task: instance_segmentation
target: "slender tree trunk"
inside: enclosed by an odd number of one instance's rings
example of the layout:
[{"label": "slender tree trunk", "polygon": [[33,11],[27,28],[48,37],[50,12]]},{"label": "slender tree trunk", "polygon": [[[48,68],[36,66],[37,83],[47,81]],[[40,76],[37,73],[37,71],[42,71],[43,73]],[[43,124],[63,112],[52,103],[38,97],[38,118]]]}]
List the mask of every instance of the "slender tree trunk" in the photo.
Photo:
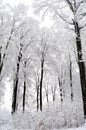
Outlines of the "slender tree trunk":
[{"label": "slender tree trunk", "polygon": [[25,111],[25,102],[26,90],[26,82],[24,80],[24,85],[23,98],[23,114]]},{"label": "slender tree trunk", "polygon": [[71,93],[71,101],[73,101],[73,91],[72,78],[72,62],[69,54],[70,65],[69,69],[70,73],[70,81]]},{"label": "slender tree trunk", "polygon": [[13,91],[13,95],[12,108],[12,113],[16,113],[15,112],[17,108],[17,93],[18,85],[19,77],[18,79],[19,73],[19,68],[20,66],[18,62],[17,64],[17,69],[16,76],[14,81],[14,85],[13,88],[14,86]]},{"label": "slender tree trunk", "polygon": [[24,84],[23,97],[23,114],[25,110],[25,103],[26,91],[26,72],[27,60],[25,60],[24,65],[24,70],[25,68],[24,73]]},{"label": "slender tree trunk", "polygon": [[[53,103],[55,101],[56,91],[56,86],[53,87],[52,85],[51,89],[52,93],[52,97]],[[58,80],[59,82],[59,77]]]},{"label": "slender tree trunk", "polygon": [[43,71],[44,67],[44,59],[42,59],[41,62],[41,74],[40,87],[40,109],[42,112],[42,87],[43,81],[43,77],[44,69]]},{"label": "slender tree trunk", "polygon": [[0,77],[1,75],[2,70],[3,66],[2,57],[2,51],[1,53],[2,47],[0,47]]},{"label": "slender tree trunk", "polygon": [[[0,65],[0,77],[2,72],[4,61],[6,57],[7,50],[9,46],[12,36],[13,32],[13,30],[11,30],[11,33],[8,40],[6,44],[5,51],[3,55],[3,57],[1,53]],[[2,49],[2,48],[1,47],[1,49]]]},{"label": "slender tree trunk", "polygon": [[22,57],[22,46],[21,44],[20,49],[17,62],[17,66],[16,73],[14,81],[13,89],[13,93],[12,106],[12,114],[15,113],[16,109],[17,111],[17,93],[18,89],[19,75],[20,64]]},{"label": "slender tree trunk", "polygon": [[77,22],[74,22],[75,31],[76,35],[76,42],[77,52],[78,62],[80,77],[82,92],[83,99],[84,113],[86,117],[86,80],[85,76],[86,76],[85,64],[83,60],[82,51],[82,46],[81,41],[80,30],[79,26]]},{"label": "slender tree trunk", "polygon": [[48,92],[46,93],[47,103],[49,103]]},{"label": "slender tree trunk", "polygon": [[55,95],[53,93],[53,103],[55,100]]},{"label": "slender tree trunk", "polygon": [[58,78],[59,82],[60,93],[61,103],[62,105],[63,101],[63,97],[62,84],[62,80],[61,82],[60,78]]},{"label": "slender tree trunk", "polygon": [[47,103],[49,103],[48,92],[48,86],[49,85],[45,86],[45,90],[46,98]]}]

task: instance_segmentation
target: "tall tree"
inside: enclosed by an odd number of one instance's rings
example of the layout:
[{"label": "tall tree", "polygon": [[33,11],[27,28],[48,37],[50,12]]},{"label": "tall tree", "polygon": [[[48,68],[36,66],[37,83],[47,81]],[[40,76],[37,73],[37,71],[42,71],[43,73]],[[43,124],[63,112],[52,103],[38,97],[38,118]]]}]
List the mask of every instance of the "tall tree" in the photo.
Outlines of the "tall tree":
[{"label": "tall tree", "polygon": [[51,86],[52,95],[53,103],[55,101],[56,95],[56,88],[57,88],[56,84],[53,86]]},{"label": "tall tree", "polygon": [[77,14],[79,9],[82,4],[84,4],[84,1],[83,0],[81,1],[76,2],[78,1],[76,0],[72,0],[74,1],[68,0],[66,0],[67,3],[74,16],[73,22],[74,30],[75,28],[76,39],[76,43],[77,53],[78,63],[80,75],[81,84],[82,90],[83,99],[84,109],[84,113],[86,116],[86,75],[85,64],[83,58],[83,54],[82,45],[80,31],[82,27],[80,27],[79,22],[77,18],[78,17]]},{"label": "tall tree", "polygon": [[70,81],[71,93],[71,101],[73,101],[73,87],[72,74],[72,61],[69,53],[69,71],[70,77]]},{"label": "tall tree", "polygon": [[25,110],[25,103],[26,99],[25,101],[26,95],[26,73],[27,63],[27,59],[25,59],[24,64],[24,83],[23,87],[24,85],[23,92],[23,113]]},{"label": "tall tree", "polygon": [[49,92],[48,83],[47,83],[45,84],[44,85],[45,91],[47,103],[49,103]]},{"label": "tall tree", "polygon": [[[43,9],[44,9],[43,12],[44,10],[44,15],[46,15],[47,11],[51,11],[53,16],[53,13],[55,18],[56,18],[60,17],[61,19],[62,20],[67,23],[70,29],[70,25],[71,27],[72,25],[71,29],[74,31],[75,35],[77,55],[77,61],[79,69],[80,77],[82,91],[83,99],[84,114],[86,115],[86,74],[85,63],[83,59],[82,40],[81,42],[81,29],[86,26],[86,24],[83,19],[85,19],[86,13],[84,9],[82,8],[86,6],[86,1],[82,0],[61,0],[63,1],[56,0],[53,2],[52,0],[48,1],[44,0],[42,1],[37,1],[35,6],[37,10],[36,9],[37,13],[39,10],[39,12]],[[81,25],[81,20],[83,23],[83,25]],[[68,9],[69,11],[69,12],[67,11]]]},{"label": "tall tree", "polygon": [[[35,20],[31,18],[26,17],[26,19],[24,19],[23,24],[16,30],[15,37],[16,40],[18,45],[17,44],[17,49],[19,44],[19,47],[17,55],[16,71],[15,74],[13,88],[13,93],[12,108],[12,113],[16,113],[15,112],[17,109],[17,105],[19,104],[18,99],[18,92],[19,82],[23,82],[22,81],[20,78],[21,75],[22,77],[22,73],[21,69],[25,68],[23,69],[25,69],[24,73],[23,77],[24,75],[24,80],[23,85],[24,83],[23,90],[23,103],[22,101],[23,113],[25,109],[26,90],[26,80],[27,76],[26,73],[28,58],[25,57],[29,57],[29,54],[30,56],[32,52],[31,45],[33,42],[34,44],[35,37],[35,33],[33,29],[35,25]],[[24,64],[23,68],[21,67],[23,62],[20,61],[25,61]],[[22,87],[19,88],[22,90]],[[26,58],[26,62],[25,60]],[[38,27],[38,24],[37,25]]]},{"label": "tall tree", "polygon": [[37,107],[37,112],[39,109],[39,93],[40,95],[39,86],[39,80],[40,82],[39,76],[37,71],[36,82],[36,95]]},{"label": "tall tree", "polygon": [[44,52],[42,52],[41,63],[41,73],[40,86],[40,109],[42,112],[42,90],[43,80],[44,68],[44,62],[45,56]]},{"label": "tall tree", "polygon": [[23,46],[20,42],[20,47],[18,56],[17,60],[16,69],[15,77],[13,85],[13,93],[12,106],[12,114],[15,113],[15,112],[17,108],[17,93],[18,89],[19,77],[20,64],[22,57],[22,50]]}]

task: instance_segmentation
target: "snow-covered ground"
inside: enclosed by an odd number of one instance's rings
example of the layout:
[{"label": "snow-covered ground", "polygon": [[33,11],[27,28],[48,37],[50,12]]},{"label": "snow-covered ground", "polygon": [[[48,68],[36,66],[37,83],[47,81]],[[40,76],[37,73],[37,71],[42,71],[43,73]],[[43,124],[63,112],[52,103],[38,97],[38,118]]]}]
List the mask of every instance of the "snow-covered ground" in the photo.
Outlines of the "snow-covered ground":
[{"label": "snow-covered ground", "polygon": [[[8,124],[3,124],[2,126],[0,123],[0,130],[33,130],[31,129],[18,129],[14,128],[11,126],[10,126],[9,122]],[[86,124],[85,126],[77,128],[64,129],[59,129],[62,130],[86,130]],[[60,130],[58,129],[52,129],[55,130]],[[44,129],[42,130],[47,130],[48,129]],[[43,129],[39,129],[41,130]]]},{"label": "snow-covered ground", "polygon": [[[32,116],[29,114],[31,113],[27,113],[25,116],[21,116],[24,114],[17,114],[13,116],[9,113],[5,111],[1,111],[3,112],[0,112],[0,130],[60,130],[58,129],[50,129],[46,128],[44,124],[42,123],[36,122],[36,120],[34,124],[34,118],[32,123],[32,121],[31,118],[28,118]],[[60,129],[61,130],[86,130],[86,122],[85,125],[81,127],[77,128],[70,128],[66,129],[68,128]],[[39,124],[40,127],[38,127]],[[32,128],[34,129],[31,129]]]},{"label": "snow-covered ground", "polygon": [[[84,126],[77,128],[64,129],[59,129],[62,130],[86,130],[86,123]],[[59,130],[57,129],[52,129],[55,130]]]}]

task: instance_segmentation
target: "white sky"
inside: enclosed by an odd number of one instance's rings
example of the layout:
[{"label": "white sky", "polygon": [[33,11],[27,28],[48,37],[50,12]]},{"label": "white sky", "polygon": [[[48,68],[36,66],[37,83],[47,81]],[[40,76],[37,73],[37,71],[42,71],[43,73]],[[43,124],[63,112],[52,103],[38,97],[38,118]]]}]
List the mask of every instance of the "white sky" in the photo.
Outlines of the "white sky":
[{"label": "white sky", "polygon": [[[29,9],[29,15],[33,17],[34,17],[33,11],[31,7],[32,5],[33,0],[2,0],[4,4],[5,3],[9,3],[12,7],[14,5],[18,5],[19,3],[23,3],[27,5],[28,5]],[[53,23],[50,19],[50,17],[46,16],[48,17],[44,17],[46,18],[42,21],[40,18],[38,18],[41,23],[41,27],[45,27],[50,28],[51,27]]]},{"label": "white sky", "polygon": [[28,4],[26,5],[31,5],[32,4],[32,0],[2,0],[4,4],[5,3],[8,3],[12,5],[16,5],[22,2],[23,3]]}]

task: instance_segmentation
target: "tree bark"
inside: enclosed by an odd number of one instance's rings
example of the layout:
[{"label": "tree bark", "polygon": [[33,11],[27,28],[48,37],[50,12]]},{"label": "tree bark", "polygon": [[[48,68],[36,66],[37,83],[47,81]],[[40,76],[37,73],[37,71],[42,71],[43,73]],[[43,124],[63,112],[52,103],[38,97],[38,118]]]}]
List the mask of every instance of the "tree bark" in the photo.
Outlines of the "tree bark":
[{"label": "tree bark", "polygon": [[55,95],[53,95],[53,103],[55,100]]},{"label": "tree bark", "polygon": [[43,77],[44,69],[43,71],[44,67],[44,57],[41,61],[41,74],[40,87],[40,109],[42,112],[42,87],[43,81]]},{"label": "tree bark", "polygon": [[23,114],[25,111],[25,102],[26,90],[26,82],[24,80],[24,85],[23,98]]},{"label": "tree bark", "polygon": [[19,74],[19,70],[20,66],[18,62],[17,65],[17,69],[16,76],[14,82],[13,95],[12,108],[12,113],[15,113],[17,106],[17,93],[18,85],[19,77],[18,79]]},{"label": "tree bark", "polygon": [[85,76],[86,76],[85,64],[83,60],[82,51],[82,46],[80,33],[80,29],[78,23],[79,22],[74,22],[74,26],[76,35],[76,42],[77,52],[78,62],[80,77],[82,92],[83,100],[84,114],[86,117],[86,80]]},{"label": "tree bark", "polygon": [[[51,89],[52,93],[52,97],[53,103],[55,101],[56,89],[55,85],[54,88],[52,85]],[[59,79],[59,78],[58,77],[58,79]]]},{"label": "tree bark", "polygon": [[70,73],[70,81],[71,93],[71,101],[73,101],[73,90],[72,77],[72,62],[69,54],[70,65],[69,69]]},{"label": "tree bark", "polygon": [[47,103],[49,103],[48,92],[46,94]]},{"label": "tree bark", "polygon": [[24,84],[23,97],[23,114],[25,110],[25,103],[26,91],[26,70],[27,60],[25,60],[24,65],[24,70],[25,68],[24,75]]},{"label": "tree bark", "polygon": [[61,82],[60,78],[58,78],[59,86],[60,92],[61,104],[63,101],[63,95],[62,84],[62,80]]},{"label": "tree bark", "polygon": [[14,81],[13,89],[13,93],[12,106],[12,114],[15,113],[16,109],[17,111],[17,92],[18,88],[19,76],[20,63],[22,58],[22,45],[20,43],[20,49],[17,62],[17,66],[16,73]]},{"label": "tree bark", "polygon": [[2,72],[4,61],[6,58],[7,49],[8,49],[12,36],[13,31],[12,31],[10,36],[6,44],[5,51],[3,55],[2,54],[0,51],[1,55],[0,53],[0,77]]}]

